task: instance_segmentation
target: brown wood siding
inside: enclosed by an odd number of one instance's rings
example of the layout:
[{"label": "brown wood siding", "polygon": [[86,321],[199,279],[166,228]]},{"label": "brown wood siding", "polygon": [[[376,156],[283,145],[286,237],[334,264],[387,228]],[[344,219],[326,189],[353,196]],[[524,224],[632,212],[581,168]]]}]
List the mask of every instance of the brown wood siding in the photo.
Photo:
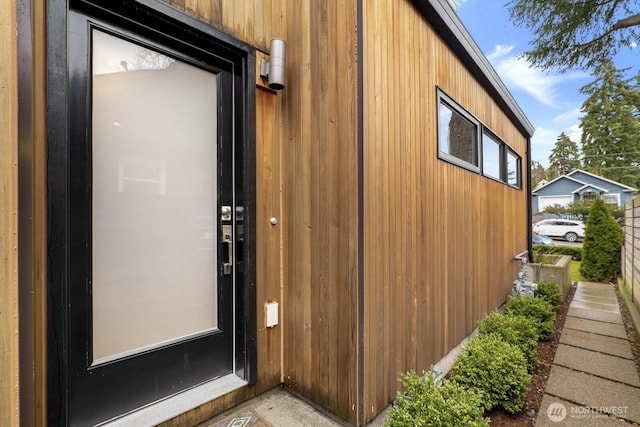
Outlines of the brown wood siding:
[{"label": "brown wood siding", "polygon": [[364,2],[364,177],[364,268],[365,286],[364,422],[369,421],[389,404],[400,387],[399,375],[409,369],[426,370],[440,359],[474,329],[478,320],[505,301],[520,267],[512,257],[527,248],[527,194],[437,158],[437,107],[436,86],[440,88],[492,130],[522,157],[523,188],[526,188],[526,140],[422,16],[408,0],[391,0],[387,2]]},{"label": "brown wood siding", "polygon": [[285,299],[284,382],[288,388],[320,404],[355,423],[357,404],[357,229],[357,126],[356,11],[355,2],[343,1],[333,2],[291,1],[287,10],[287,87],[284,92],[286,141],[284,145],[285,178],[284,199],[286,228]]},{"label": "brown wood siding", "polygon": [[265,52],[269,51],[269,43],[272,38],[280,38],[284,36],[284,22],[287,11],[294,7],[286,0],[161,0],[176,8],[241,40]]},{"label": "brown wood siding", "polygon": [[[364,28],[357,28],[356,1],[319,2],[306,0],[164,0],[171,5],[267,53],[270,39],[279,36],[287,41],[286,90],[276,93],[264,88],[258,77],[256,97],[257,314],[258,382],[177,417],[165,425],[192,425],[284,382],[289,389],[362,426],[387,406],[399,388],[398,375],[408,369],[428,369],[473,329],[478,319],[504,301],[520,266],[511,257],[526,248],[527,194],[437,159],[436,128],[436,85],[462,105],[523,156],[522,181],[526,180],[526,140],[459,61],[409,1],[364,2]],[[358,169],[357,61],[364,60],[364,165]],[[364,173],[364,264],[358,267],[358,173]],[[358,337],[358,268],[364,268],[364,336]],[[264,303],[280,302],[280,325],[265,329]],[[364,339],[364,397],[358,397],[358,339]],[[357,30],[363,31],[362,58],[357,56]],[[0,387],[0,398],[10,392]],[[364,417],[356,412],[363,403]],[[0,286],[5,286],[5,278],[0,274]],[[7,176],[0,168],[0,180]],[[274,216],[278,225],[269,224]]]},{"label": "brown wood siding", "polygon": [[[356,2],[343,1],[326,4],[322,2],[271,0],[212,1],[166,0],[173,6],[268,53],[271,38],[284,38],[287,42],[287,65],[286,90],[276,93],[259,89],[256,103],[258,206],[257,276],[258,344],[258,392],[283,381],[288,388],[356,423],[357,355],[357,211]],[[244,389],[202,407],[190,420],[217,412],[252,396],[254,392]],[[280,301],[280,326],[264,331],[263,304],[269,301]],[[186,422],[189,413],[171,422]],[[278,218],[276,227],[268,224],[271,217]]]},{"label": "brown wood siding", "polygon": [[15,426],[19,425],[19,367],[18,358],[19,354],[18,343],[18,262],[17,235],[18,223],[17,218],[18,208],[17,185],[18,169],[17,106],[17,71],[16,6],[15,2],[3,2],[0,6],[0,67],[0,250],[0,425]]}]

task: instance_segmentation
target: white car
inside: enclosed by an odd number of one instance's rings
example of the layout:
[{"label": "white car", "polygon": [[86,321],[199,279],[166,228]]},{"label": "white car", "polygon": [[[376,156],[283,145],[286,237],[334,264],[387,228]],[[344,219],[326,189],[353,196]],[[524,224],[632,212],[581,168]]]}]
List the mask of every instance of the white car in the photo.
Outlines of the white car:
[{"label": "white car", "polygon": [[571,243],[584,238],[584,232],[585,226],[582,221],[559,219],[548,219],[539,222],[534,225],[532,229],[534,233],[551,237],[563,238]]}]

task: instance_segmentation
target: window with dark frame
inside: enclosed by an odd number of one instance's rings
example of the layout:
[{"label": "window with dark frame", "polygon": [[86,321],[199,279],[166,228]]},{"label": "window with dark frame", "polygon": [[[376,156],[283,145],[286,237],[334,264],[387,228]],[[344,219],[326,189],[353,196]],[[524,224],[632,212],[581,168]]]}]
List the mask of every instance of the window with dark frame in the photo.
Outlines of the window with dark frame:
[{"label": "window with dark frame", "polygon": [[464,168],[479,172],[479,140],[478,136],[479,132],[480,124],[475,118],[458,106],[450,99],[443,94],[439,92],[438,113],[438,139],[439,157]]},{"label": "window with dark frame", "polygon": [[522,190],[522,158],[508,145],[476,118],[438,88],[437,92],[438,104],[438,157],[443,160],[501,182],[518,189]]},{"label": "window with dark frame", "polygon": [[483,130],[482,137],[482,167],[483,175],[501,181],[503,180],[503,172],[504,168],[503,161],[503,153],[504,143],[497,139],[487,132]]},{"label": "window with dark frame", "polygon": [[508,149],[506,155],[507,180],[506,181],[508,185],[518,188],[521,188],[522,184],[521,169],[521,158],[514,152],[510,149]]}]

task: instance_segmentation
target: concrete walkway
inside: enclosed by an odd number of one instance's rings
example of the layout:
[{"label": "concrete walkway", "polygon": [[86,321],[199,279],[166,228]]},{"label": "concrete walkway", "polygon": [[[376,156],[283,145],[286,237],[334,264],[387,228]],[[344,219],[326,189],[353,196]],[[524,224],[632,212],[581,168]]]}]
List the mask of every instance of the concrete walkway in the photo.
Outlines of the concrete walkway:
[{"label": "concrete walkway", "polygon": [[568,312],[536,422],[536,426],[622,426],[640,422],[640,381],[624,326],[615,291],[612,285],[599,283],[579,282]]},{"label": "concrete walkway", "polygon": [[[196,427],[339,427],[348,426],[349,424],[322,411],[280,388],[277,388],[240,405],[212,419],[201,424]],[[366,427],[380,427],[384,426],[385,413],[383,413]]]}]

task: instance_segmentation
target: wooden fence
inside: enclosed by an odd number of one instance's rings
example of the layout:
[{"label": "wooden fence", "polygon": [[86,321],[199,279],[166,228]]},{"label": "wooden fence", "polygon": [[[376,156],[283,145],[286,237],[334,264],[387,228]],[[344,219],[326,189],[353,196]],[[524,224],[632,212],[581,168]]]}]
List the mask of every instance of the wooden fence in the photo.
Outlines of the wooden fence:
[{"label": "wooden fence", "polygon": [[633,302],[638,309],[640,309],[640,198],[636,197],[625,205],[624,243],[622,249],[622,272],[624,285]]}]

